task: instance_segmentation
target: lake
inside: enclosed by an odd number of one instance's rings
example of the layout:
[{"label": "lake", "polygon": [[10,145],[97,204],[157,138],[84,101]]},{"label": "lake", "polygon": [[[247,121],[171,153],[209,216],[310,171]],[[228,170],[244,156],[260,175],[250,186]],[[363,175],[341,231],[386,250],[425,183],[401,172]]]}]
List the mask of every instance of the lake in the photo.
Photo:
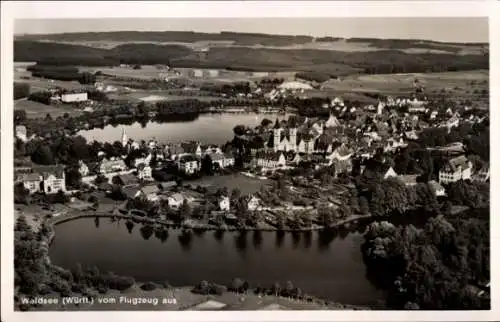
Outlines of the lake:
[{"label": "lake", "polygon": [[[90,130],[84,130],[77,133],[90,141],[110,142],[121,141],[122,130],[124,130],[129,138],[136,140],[147,140],[154,138],[161,143],[175,143],[192,140],[201,142],[203,144],[216,144],[220,145],[232,140],[234,136],[233,129],[236,125],[242,124],[251,127],[259,125],[264,118],[268,118],[274,122],[278,114],[258,114],[254,113],[236,114],[226,114],[202,114],[194,121],[164,123],[148,122],[144,128],[139,122],[132,125],[117,125],[119,126],[108,125],[101,129],[97,128]],[[288,118],[288,115],[279,115],[279,119]]]},{"label": "lake", "polygon": [[96,266],[101,271],[111,271],[117,274],[132,276],[138,281],[167,281],[174,286],[189,286],[205,280],[228,284],[233,278],[238,277],[249,281],[250,285],[271,286],[275,281],[284,286],[289,280],[309,294],[346,304],[375,306],[383,303],[383,293],[375,288],[365,276],[365,268],[360,249],[363,228],[353,232],[343,231],[335,235],[317,232],[299,234],[268,232],[209,232],[194,233],[188,238],[182,238],[181,230],[169,230],[169,237],[163,242],[154,235],[148,237],[141,235],[139,223],[129,232],[124,221],[111,222],[110,218],[84,218],[60,224],[56,228],[56,236],[50,249],[52,263],[71,270],[79,262],[83,267]]}]

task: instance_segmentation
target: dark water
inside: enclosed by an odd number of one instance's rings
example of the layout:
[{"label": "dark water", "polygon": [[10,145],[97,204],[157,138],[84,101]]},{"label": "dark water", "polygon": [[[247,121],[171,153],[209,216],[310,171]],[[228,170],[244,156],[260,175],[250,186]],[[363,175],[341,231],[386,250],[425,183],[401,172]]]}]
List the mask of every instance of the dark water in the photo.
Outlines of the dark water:
[{"label": "dark water", "polygon": [[282,235],[274,232],[229,232],[219,233],[210,231],[183,238],[180,230],[169,230],[169,237],[163,242],[152,234],[149,238],[140,232],[141,224],[136,224],[130,233],[123,221],[113,222],[108,218],[100,218],[97,223],[92,217],[59,224],[56,229],[56,236],[50,250],[50,256],[54,264],[70,269],[79,263],[84,267],[96,266],[102,271],[111,271],[118,274],[132,276],[139,281],[168,281],[171,285],[180,286],[192,285],[202,280],[208,280],[220,283],[228,283],[235,277],[243,278],[253,285],[271,286],[275,281],[283,285],[289,280],[309,294],[348,304],[359,305],[379,305],[383,299],[383,293],[375,288],[367,279],[360,249],[362,238],[361,230],[354,232],[343,231],[334,235],[319,232],[295,234],[287,233]]},{"label": "dark water", "polygon": [[[98,128],[90,130],[80,131],[78,134],[90,141],[112,142],[121,140],[122,128],[130,138],[137,140],[149,140],[153,137],[161,143],[175,143],[190,140],[200,141],[205,144],[223,144],[234,138],[233,128],[240,124],[251,127],[258,126],[265,117],[274,121],[278,115],[272,114],[261,114],[250,113],[246,114],[203,114],[192,121],[181,122],[163,123],[148,122],[144,128],[139,122],[132,125],[121,125],[117,126],[109,125],[101,129]],[[288,115],[279,115],[279,119],[288,118]]]}]

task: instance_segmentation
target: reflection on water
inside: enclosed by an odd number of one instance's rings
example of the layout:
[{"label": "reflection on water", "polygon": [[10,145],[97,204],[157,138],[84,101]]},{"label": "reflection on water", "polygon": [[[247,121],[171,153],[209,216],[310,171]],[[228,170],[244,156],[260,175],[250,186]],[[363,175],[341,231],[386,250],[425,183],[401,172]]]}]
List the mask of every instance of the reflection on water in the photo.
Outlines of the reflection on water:
[{"label": "reflection on water", "polygon": [[112,222],[87,218],[83,218],[58,225],[56,229],[56,236],[50,250],[51,259],[57,265],[71,269],[79,262],[84,266],[96,266],[102,271],[112,271],[118,274],[132,276],[139,281],[161,281],[168,280],[174,286],[192,285],[202,280],[207,280],[222,283],[230,283],[233,278],[238,277],[248,281],[252,285],[271,285],[276,282],[283,285],[289,280],[310,294],[349,304],[366,305],[376,304],[384,296],[367,279],[360,249],[363,237],[357,231],[367,228],[353,227],[341,231],[285,232],[263,232],[259,231],[241,232],[218,231],[208,232],[180,229],[166,229],[148,224],[135,224],[131,221]]}]

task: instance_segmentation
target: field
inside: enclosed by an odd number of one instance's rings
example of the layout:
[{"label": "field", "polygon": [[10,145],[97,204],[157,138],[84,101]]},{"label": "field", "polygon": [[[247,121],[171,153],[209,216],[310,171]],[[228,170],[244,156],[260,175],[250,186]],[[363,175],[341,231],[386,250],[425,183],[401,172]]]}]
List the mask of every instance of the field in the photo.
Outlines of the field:
[{"label": "field", "polygon": [[416,79],[424,86],[427,93],[439,92],[445,89],[448,93],[469,96],[474,96],[475,91],[487,90],[489,86],[489,72],[486,70],[479,70],[475,71],[448,72],[440,73],[424,73],[402,74],[385,74],[348,76],[339,80],[332,80],[328,81],[323,85],[322,90],[328,91],[347,92],[353,92],[378,93],[398,95],[399,94],[407,94],[413,91],[413,83]]},{"label": "field", "polygon": [[82,113],[81,111],[68,105],[63,104],[59,105],[46,105],[38,102],[30,101],[26,99],[21,99],[14,102],[14,110],[25,110],[28,118],[45,118],[46,114],[51,114],[52,118],[56,118],[62,116],[66,113],[70,114],[72,116],[76,116]]},{"label": "field", "polygon": [[[87,88],[89,85],[83,85],[75,81],[67,81],[51,80],[33,77],[31,76],[31,72],[22,70],[14,70],[14,82],[27,83],[31,86],[31,92],[42,91],[47,90],[51,88],[57,87],[61,87],[70,90],[74,90],[78,89]],[[18,66],[15,68],[22,68]]]}]

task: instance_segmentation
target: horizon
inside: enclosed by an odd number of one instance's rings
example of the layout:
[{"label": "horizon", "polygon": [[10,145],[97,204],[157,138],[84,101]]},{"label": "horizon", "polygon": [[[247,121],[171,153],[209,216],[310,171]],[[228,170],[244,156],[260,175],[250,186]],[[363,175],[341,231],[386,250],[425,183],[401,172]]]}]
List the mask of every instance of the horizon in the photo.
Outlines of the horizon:
[{"label": "horizon", "polygon": [[[300,36],[345,38],[343,39],[356,38],[418,40],[458,43],[489,43],[488,18],[468,17],[433,17],[409,18],[392,17],[388,18],[165,18],[115,18],[107,19],[103,18],[75,19],[17,19],[14,23],[14,36],[86,33],[142,32],[188,32],[214,34],[225,32],[248,34],[260,34],[282,36]],[[134,24],[135,28],[129,26]],[[324,30],[334,30],[329,32]]]}]

